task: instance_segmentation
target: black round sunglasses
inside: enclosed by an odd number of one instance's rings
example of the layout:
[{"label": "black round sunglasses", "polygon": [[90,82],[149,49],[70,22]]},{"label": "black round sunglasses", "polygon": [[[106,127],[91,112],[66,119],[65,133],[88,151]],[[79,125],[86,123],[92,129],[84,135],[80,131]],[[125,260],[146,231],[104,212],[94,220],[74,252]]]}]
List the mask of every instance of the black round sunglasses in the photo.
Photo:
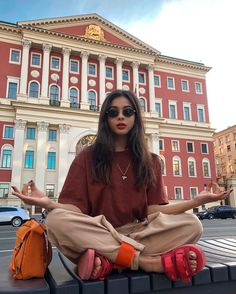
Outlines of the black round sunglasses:
[{"label": "black round sunglasses", "polygon": [[[132,108],[131,107],[126,107],[128,108],[124,108],[122,111],[123,116],[128,117],[130,117],[136,113],[136,111]],[[108,117],[113,118],[117,117],[119,115],[119,111],[118,110],[114,108],[111,108],[107,110],[106,113]]]}]

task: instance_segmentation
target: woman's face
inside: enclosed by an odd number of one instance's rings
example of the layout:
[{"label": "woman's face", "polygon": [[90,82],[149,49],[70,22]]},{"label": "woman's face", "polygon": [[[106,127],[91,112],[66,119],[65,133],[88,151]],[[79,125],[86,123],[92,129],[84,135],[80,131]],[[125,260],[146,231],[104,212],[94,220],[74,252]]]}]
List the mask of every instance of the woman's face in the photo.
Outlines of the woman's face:
[{"label": "woman's face", "polygon": [[[118,136],[122,136],[127,135],[132,128],[133,128],[135,120],[135,113],[134,108],[130,102],[126,97],[122,96],[116,98],[112,101],[110,106],[108,110],[108,124],[111,130],[114,134]],[[109,114],[110,112],[111,116]],[[116,116],[114,115],[117,114]],[[113,116],[115,117],[110,117]]]}]

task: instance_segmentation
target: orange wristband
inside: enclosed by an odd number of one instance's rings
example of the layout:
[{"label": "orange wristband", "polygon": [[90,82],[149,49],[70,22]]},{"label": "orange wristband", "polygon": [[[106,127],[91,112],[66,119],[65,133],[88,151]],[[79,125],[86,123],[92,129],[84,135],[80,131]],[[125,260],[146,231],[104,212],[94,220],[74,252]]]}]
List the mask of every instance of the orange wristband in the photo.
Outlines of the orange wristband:
[{"label": "orange wristband", "polygon": [[123,242],[120,247],[118,254],[116,258],[115,264],[122,267],[127,268],[128,268],[131,266],[136,250],[133,246],[127,243]]}]

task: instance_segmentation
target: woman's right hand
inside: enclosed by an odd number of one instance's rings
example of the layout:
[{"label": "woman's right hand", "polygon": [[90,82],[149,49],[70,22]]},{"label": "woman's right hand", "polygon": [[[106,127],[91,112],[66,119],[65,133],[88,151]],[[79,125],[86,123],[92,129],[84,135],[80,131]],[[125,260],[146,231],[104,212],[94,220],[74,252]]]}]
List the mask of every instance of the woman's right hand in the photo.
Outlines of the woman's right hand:
[{"label": "woman's right hand", "polygon": [[[48,209],[51,205],[53,201],[50,199],[42,192],[37,188],[34,181],[27,182],[29,183],[23,185],[23,188],[21,192],[17,187],[13,186],[12,187],[13,191],[15,192],[11,193],[21,199],[24,203],[30,205],[34,205],[43,208]],[[29,188],[31,191],[30,196],[29,193]]]}]

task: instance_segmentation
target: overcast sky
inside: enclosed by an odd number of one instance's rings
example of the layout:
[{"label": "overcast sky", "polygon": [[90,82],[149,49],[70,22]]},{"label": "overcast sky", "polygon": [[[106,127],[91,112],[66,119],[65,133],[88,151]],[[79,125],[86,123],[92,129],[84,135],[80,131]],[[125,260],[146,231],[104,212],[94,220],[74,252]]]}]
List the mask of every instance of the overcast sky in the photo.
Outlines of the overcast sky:
[{"label": "overcast sky", "polygon": [[234,91],[236,74],[235,75],[236,63],[236,44],[235,40],[236,20],[235,14],[236,10],[236,0],[63,0],[0,0],[0,20],[16,23],[18,21],[44,18],[68,16],[89,13],[97,13],[103,17],[119,26],[123,29],[159,50],[161,54],[203,63],[213,68],[207,75],[208,100],[210,113],[211,127],[219,131],[236,124],[236,96]]}]

